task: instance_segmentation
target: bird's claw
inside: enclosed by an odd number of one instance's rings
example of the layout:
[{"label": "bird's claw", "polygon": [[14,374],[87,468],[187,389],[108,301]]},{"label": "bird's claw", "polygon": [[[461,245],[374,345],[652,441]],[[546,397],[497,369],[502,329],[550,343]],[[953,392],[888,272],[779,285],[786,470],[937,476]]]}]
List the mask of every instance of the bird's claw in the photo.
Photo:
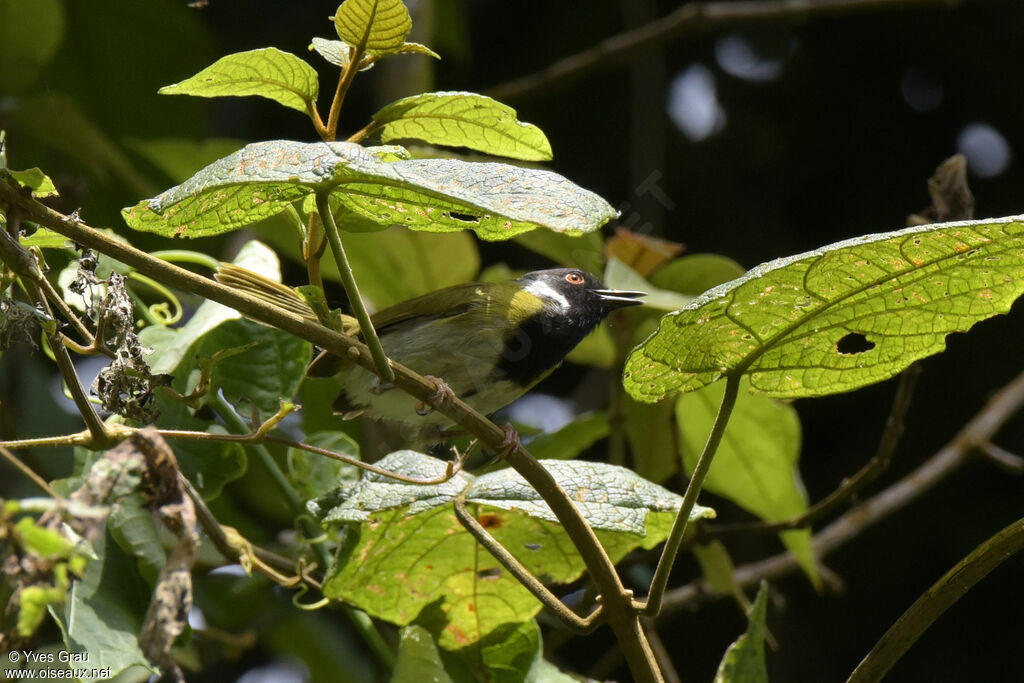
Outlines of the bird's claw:
[{"label": "bird's claw", "polygon": [[[431,398],[431,402],[436,405],[440,405],[452,400],[455,398],[455,394],[448,384],[442,379],[429,375],[425,375],[424,378],[431,381],[435,384],[435,392]],[[416,413],[421,416],[425,416],[434,411],[434,407],[421,401],[416,405]]]},{"label": "bird's claw", "polygon": [[507,422],[500,426],[504,434],[501,444],[495,451],[496,458],[505,460],[508,456],[521,447],[521,441],[519,436],[512,424]]}]

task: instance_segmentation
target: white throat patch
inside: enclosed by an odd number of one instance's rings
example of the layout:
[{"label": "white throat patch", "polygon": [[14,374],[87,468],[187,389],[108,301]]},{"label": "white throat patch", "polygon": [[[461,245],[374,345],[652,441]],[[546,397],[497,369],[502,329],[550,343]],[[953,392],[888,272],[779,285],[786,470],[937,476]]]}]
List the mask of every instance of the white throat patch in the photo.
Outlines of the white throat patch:
[{"label": "white throat patch", "polygon": [[539,280],[534,280],[525,287],[525,290],[539,297],[546,302],[550,301],[557,305],[562,312],[567,312],[569,308],[569,303],[565,296],[559,292],[546,282]]}]

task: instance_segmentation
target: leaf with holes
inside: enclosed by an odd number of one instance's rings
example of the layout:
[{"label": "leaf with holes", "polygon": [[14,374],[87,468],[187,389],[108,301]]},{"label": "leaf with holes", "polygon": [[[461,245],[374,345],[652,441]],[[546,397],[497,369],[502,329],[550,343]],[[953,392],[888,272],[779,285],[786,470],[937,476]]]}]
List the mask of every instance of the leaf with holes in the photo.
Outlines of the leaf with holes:
[{"label": "leaf with holes", "polygon": [[477,163],[446,159],[409,159],[406,151],[396,147],[367,148],[348,142],[303,143],[288,141],[256,142],[204,168],[183,183],[121,212],[130,228],[170,236],[202,237],[232,231],[279,213],[289,205],[318,192],[330,192],[333,206],[340,207],[339,223],[348,229],[384,228],[395,224],[426,232],[450,232],[472,229],[484,240],[503,240],[538,227],[574,235],[593,231],[616,215],[615,209],[597,195],[552,172],[497,163]]},{"label": "leaf with holes", "polygon": [[639,400],[654,402],[671,392],[696,390],[728,374],[749,374],[751,390],[782,399],[845,392],[892,377],[914,361],[945,349],[946,334],[966,330],[983,319],[1006,312],[1024,289],[1024,217],[1015,217],[930,225],[857,238],[759,266],[738,279],[710,290],[686,307],[663,318],[657,331],[631,352],[623,378],[628,391]]},{"label": "leaf with holes", "polygon": [[354,47],[362,47],[367,54],[380,56],[399,52],[405,43],[405,39],[412,27],[412,21],[408,10],[400,0],[345,0],[338,9],[334,18],[335,25],[339,38]]},{"label": "leaf with holes", "polygon": [[162,94],[179,94],[206,97],[241,96],[261,96],[275,101],[287,107],[303,112],[311,111],[318,94],[318,81],[316,72],[308,63],[293,54],[273,48],[263,48],[225,56],[193,76],[181,82],[161,88],[158,92]]},{"label": "leaf with holes", "polygon": [[[453,512],[453,501],[460,496],[482,525],[535,575],[560,584],[575,580],[585,568],[571,541],[539,494],[514,470],[506,469],[476,477],[463,471],[445,483],[433,486],[410,485],[368,472],[356,486],[344,491],[340,505],[330,496],[311,503],[311,509],[327,524],[346,524],[346,540],[335,571],[325,579],[324,595],[352,603],[373,615],[403,625],[418,619],[434,626],[441,645],[451,650],[472,645],[506,624],[520,623],[533,617],[542,605],[517,581],[460,525]],[[593,462],[548,460],[542,463],[571,497],[614,562],[636,547],[651,548],[665,539],[682,498],[620,467]],[[416,452],[400,450],[376,463],[393,472],[420,477],[437,477],[445,471],[445,462]],[[691,517],[713,516],[713,511],[697,506]]]},{"label": "leaf with holes", "polygon": [[381,140],[385,142],[408,138],[422,140],[433,144],[464,147],[490,154],[531,161],[549,160],[552,156],[550,144],[544,134],[538,127],[518,120],[514,109],[483,95],[465,92],[434,92],[403,98],[383,108],[374,115],[374,122],[381,127]]}]

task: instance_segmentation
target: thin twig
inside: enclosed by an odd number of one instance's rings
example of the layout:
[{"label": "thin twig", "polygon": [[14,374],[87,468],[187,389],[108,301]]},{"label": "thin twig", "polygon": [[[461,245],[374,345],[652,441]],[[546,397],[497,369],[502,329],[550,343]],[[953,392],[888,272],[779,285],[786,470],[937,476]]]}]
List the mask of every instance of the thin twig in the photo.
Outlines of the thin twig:
[{"label": "thin twig", "polygon": [[591,632],[596,625],[601,611],[600,605],[587,617],[581,617],[571,610],[505,548],[489,534],[472,513],[468,511],[462,498],[455,498],[454,509],[457,518],[464,528],[525,587],[567,627],[580,633]]},{"label": "thin twig", "polygon": [[982,579],[1006,560],[1024,549],[1024,519],[1020,519],[1005,528],[976,548],[922,595],[890,628],[860,663],[849,678],[847,683],[870,683],[881,680],[890,669],[939,617]]},{"label": "thin twig", "polygon": [[316,197],[317,210],[333,253],[340,276],[354,314],[360,325],[360,332],[373,357],[376,371],[382,382],[391,383],[394,379],[394,373],[374,328],[368,312],[362,299],[340,237],[339,231],[334,219],[326,192],[317,192]]},{"label": "thin twig", "polygon": [[919,8],[948,7],[959,4],[964,0],[737,0],[713,2],[690,2],[664,17],[640,27],[609,37],[590,49],[560,60],[536,72],[489,88],[484,93],[497,99],[508,100],[554,87],[561,87],[604,68],[624,64],[648,50],[668,42],[727,27],[786,21],[801,21],[836,15]]},{"label": "thin twig", "polygon": [[790,519],[772,523],[758,522],[717,525],[703,525],[700,532],[700,542],[732,534],[747,532],[777,532],[810,526],[826,517],[861,491],[887,469],[904,430],[906,414],[910,406],[914,387],[921,372],[921,366],[915,362],[901,374],[891,411],[874,457],[854,475],[844,480],[839,487],[802,514]]},{"label": "thin twig", "polygon": [[354,79],[360,68],[360,63],[365,53],[365,43],[350,48],[349,55],[349,61],[340,76],[330,111],[325,133],[325,140],[331,141],[336,140],[340,114],[346,95]]},{"label": "thin twig", "polygon": [[[1024,372],[996,393],[953,439],[914,471],[883,491],[853,508],[812,537],[812,551],[816,557],[823,557],[890,515],[906,506],[975,457],[979,445],[987,443],[1010,418],[1024,407]],[[737,568],[735,575],[736,584],[746,588],[756,586],[764,579],[771,581],[797,570],[799,566],[791,553],[787,552]],[[700,601],[718,598],[702,578],[684,586],[667,591],[664,601],[663,613],[676,612]]]},{"label": "thin twig", "polygon": [[739,389],[741,373],[727,375],[725,390],[719,410],[703,450],[695,466],[678,512],[656,568],[647,599],[636,605],[646,616],[655,616],[659,613],[672,568],[689,522],[689,517],[723,435],[735,404]]},{"label": "thin twig", "polygon": [[7,460],[52,498],[59,499],[63,498],[37,473],[25,464],[10,451],[2,446],[0,446],[0,455]]}]

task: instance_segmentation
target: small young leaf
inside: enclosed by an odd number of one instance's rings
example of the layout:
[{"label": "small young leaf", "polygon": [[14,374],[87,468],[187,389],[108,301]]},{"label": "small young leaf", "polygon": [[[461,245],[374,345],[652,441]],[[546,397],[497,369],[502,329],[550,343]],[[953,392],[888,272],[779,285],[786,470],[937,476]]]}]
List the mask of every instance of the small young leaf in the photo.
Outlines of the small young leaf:
[{"label": "small young leaf", "polygon": [[34,197],[43,198],[57,195],[58,193],[52,181],[39,167],[34,167],[23,171],[18,171],[8,170],[7,172],[21,187],[29,189]]},{"label": "small young leaf", "polygon": [[345,0],[338,9],[334,18],[335,26],[339,37],[353,47],[362,46],[367,54],[378,56],[396,53],[401,50],[412,27],[412,22],[408,10],[400,0]]},{"label": "small young leaf", "polygon": [[261,96],[302,112],[307,112],[315,103],[318,93],[318,83],[316,71],[306,62],[293,54],[273,48],[263,48],[225,56],[193,76],[181,82],[161,88],[158,92],[162,94],[179,94],[206,97],[239,96]]},{"label": "small young leaf", "polygon": [[654,402],[675,391],[693,391],[731,373],[748,373],[753,391],[784,399],[844,392],[892,377],[916,360],[943,350],[948,333],[966,330],[983,319],[1008,311],[1013,301],[1024,292],[1024,223],[1020,216],[997,219],[930,225],[853,239],[759,266],[740,278],[709,291],[682,310],[664,317],[658,330],[630,354],[623,379],[627,390],[639,400]]},{"label": "small young leaf", "polygon": [[401,147],[369,148],[347,142],[307,143],[271,141],[251,144],[201,170],[185,182],[122,212],[130,228],[169,236],[201,237],[232,231],[281,212],[290,204],[319,191],[331,191],[332,204],[349,210],[338,217],[344,228],[352,218],[378,228],[397,225],[430,232],[449,232],[472,229],[484,240],[503,240],[538,227],[574,235],[593,231],[615,216],[617,211],[601,198],[552,172],[497,163],[476,163],[444,159],[403,159]]},{"label": "small young leaf", "polygon": [[432,57],[436,59],[441,59],[439,55],[428,47],[419,43],[411,42],[406,42],[397,50],[397,54],[421,54]]},{"label": "small young leaf", "polygon": [[[287,454],[288,476],[297,493],[302,499],[307,500],[324,495],[345,484],[354,484],[358,481],[360,470],[354,466],[341,461],[297,448],[289,448]],[[360,451],[358,443],[348,434],[338,431],[323,431],[308,435],[303,441],[308,444],[359,459]]]},{"label": "small young leaf", "polygon": [[20,243],[24,248],[37,247],[47,249],[64,249],[72,247],[72,242],[66,237],[60,234],[44,228],[38,228],[32,235],[18,239]]},{"label": "small young leaf", "polygon": [[386,142],[402,139],[419,139],[433,144],[464,147],[490,154],[531,161],[549,160],[552,156],[551,147],[544,133],[534,125],[518,121],[514,109],[483,95],[464,92],[434,92],[403,98],[383,108],[374,115],[375,122],[382,126],[381,139]]},{"label": "small young leaf", "polygon": [[349,57],[349,46],[341,40],[331,40],[318,37],[314,37],[309,48],[311,51],[315,51],[328,62],[342,69],[347,68]]},{"label": "small young leaf", "polygon": [[558,459],[563,460],[575,458],[600,440],[608,436],[610,428],[607,415],[601,411],[581,416],[554,432],[540,435],[529,441],[529,450],[537,459]]},{"label": "small young leaf", "polygon": [[767,631],[766,623],[768,584],[762,583],[754,603],[748,615],[749,624],[746,633],[738,638],[727,650],[714,679],[714,683],[767,683],[768,679],[765,661],[764,643]]}]

